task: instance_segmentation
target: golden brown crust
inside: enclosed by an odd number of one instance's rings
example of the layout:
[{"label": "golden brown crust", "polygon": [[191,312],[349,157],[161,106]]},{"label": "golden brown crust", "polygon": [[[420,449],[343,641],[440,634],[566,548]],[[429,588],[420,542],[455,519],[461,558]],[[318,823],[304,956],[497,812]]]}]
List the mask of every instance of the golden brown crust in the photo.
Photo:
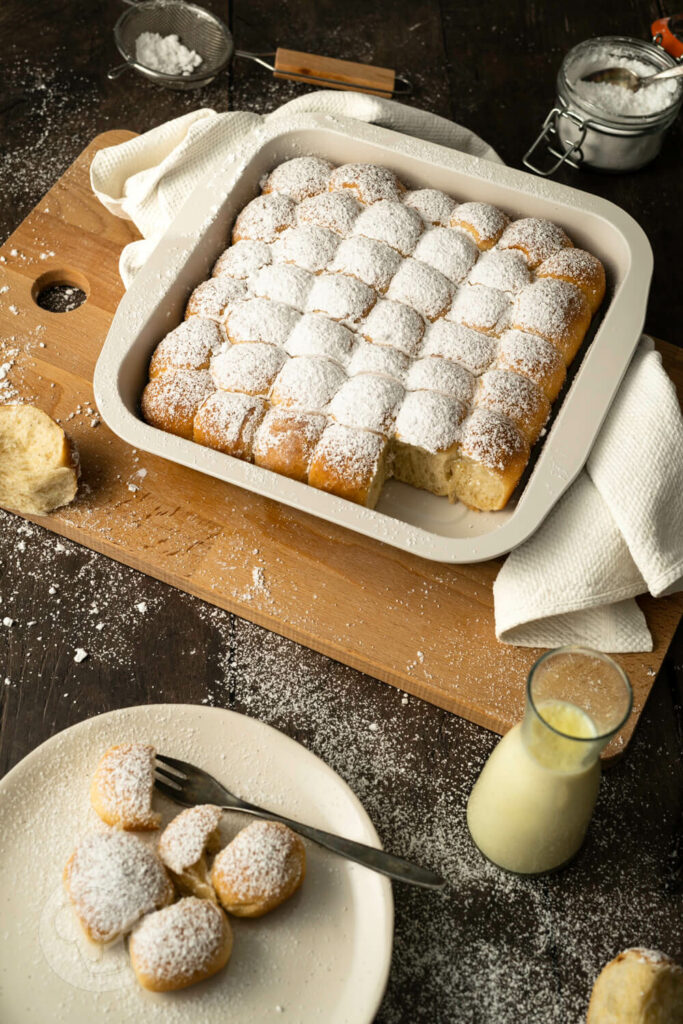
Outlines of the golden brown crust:
[{"label": "golden brown crust", "polygon": [[306,856],[304,844],[298,835],[281,823],[270,821],[257,821],[243,829],[228,846],[217,855],[212,868],[212,881],[220,902],[229,913],[241,917],[260,917],[274,909],[292,896],[303,882],[306,871]]},{"label": "golden brown crust", "polygon": [[314,451],[309,469],[308,481],[310,485],[367,507],[375,507],[386,472],[387,439],[378,434],[346,427],[335,422],[327,427]]},{"label": "golden brown crust", "polygon": [[592,314],[596,312],[603,300],[606,288],[605,268],[599,259],[584,250],[572,247],[561,250],[543,261],[537,269],[536,273],[539,278],[554,278],[566,281],[575,285],[583,292]]},{"label": "golden brown crust", "polygon": [[161,822],[161,814],[152,810],[154,782],[154,765],[155,751],[152,746],[138,743],[128,743],[113,746],[106,751],[100,760],[91,781],[90,797],[93,808],[102,820],[110,826],[127,830],[156,830]]},{"label": "golden brown crust", "polygon": [[210,978],[225,967],[231,956],[233,945],[233,933],[226,916],[216,904],[193,897],[186,897],[174,905],[151,914],[140,923],[131,936],[129,947],[131,963],[139,984],[148,991],[161,992],[176,991]]},{"label": "golden brown crust", "polygon": [[91,942],[108,943],[130,930],[141,916],[169,904],[174,896],[173,886],[154,850],[133,833],[114,830],[100,833],[92,832],[85,835],[79,842],[64,868],[63,883],[80,924]]},{"label": "golden brown crust", "polygon": [[193,436],[194,441],[200,444],[247,461],[252,461],[254,436],[266,410],[266,404],[262,398],[243,395],[237,392],[217,391],[208,396],[197,411],[194,421]]},{"label": "golden brown crust", "polygon": [[632,948],[622,952],[605,966],[597,977],[592,991],[585,1024],[676,1024],[683,1021],[683,969],[669,957],[655,950]]},{"label": "golden brown crust", "polygon": [[310,462],[316,445],[322,434],[326,424],[326,418],[322,415],[300,413],[274,408],[268,411],[256,435],[254,446],[254,460],[257,465],[293,479],[303,482],[307,481]]},{"label": "golden brown crust", "polygon": [[151,425],[168,432],[190,440],[193,438],[195,416],[201,404],[216,388],[207,370],[179,370],[172,373],[165,373],[152,379],[146,386],[141,399],[141,408],[144,419]]}]

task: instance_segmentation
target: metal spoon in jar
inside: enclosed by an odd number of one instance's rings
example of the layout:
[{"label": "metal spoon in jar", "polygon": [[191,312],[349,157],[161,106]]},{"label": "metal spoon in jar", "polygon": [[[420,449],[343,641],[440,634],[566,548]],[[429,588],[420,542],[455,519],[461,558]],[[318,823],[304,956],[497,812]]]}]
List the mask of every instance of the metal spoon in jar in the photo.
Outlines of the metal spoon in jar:
[{"label": "metal spoon in jar", "polygon": [[642,78],[632,71],[624,67],[613,67],[592,72],[582,77],[580,81],[607,83],[620,86],[636,93],[640,88],[662,80],[683,76],[683,65],[679,65]]}]

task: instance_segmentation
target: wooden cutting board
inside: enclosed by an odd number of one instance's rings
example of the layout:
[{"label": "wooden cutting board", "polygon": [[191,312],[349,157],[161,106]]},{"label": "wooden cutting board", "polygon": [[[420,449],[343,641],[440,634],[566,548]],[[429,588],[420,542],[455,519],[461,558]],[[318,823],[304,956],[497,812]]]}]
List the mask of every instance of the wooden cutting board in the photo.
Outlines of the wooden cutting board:
[{"label": "wooden cutting board", "polygon": [[[459,567],[428,562],[164,460],[131,449],[97,421],[91,385],[95,363],[123,290],[117,271],[120,248],[138,236],[131,224],[109,215],[90,192],[88,168],[96,150],[132,138],[132,132],[114,131],[98,136],[0,249],[0,308],[0,399],[33,401],[62,422],[80,450],[83,486],[75,504],[36,522],[58,533],[495,731],[504,732],[522,715],[526,673],[541,651],[500,645],[494,637],[492,585],[501,561]],[[619,656],[632,681],[635,694],[634,715],[608,752],[617,756],[630,739],[683,610],[683,595],[661,600],[640,600],[655,641],[652,654]],[[45,284],[57,281],[79,286],[88,293],[84,304],[69,313],[46,313],[32,300]],[[683,381],[683,353],[661,342],[665,364],[680,388]]]}]

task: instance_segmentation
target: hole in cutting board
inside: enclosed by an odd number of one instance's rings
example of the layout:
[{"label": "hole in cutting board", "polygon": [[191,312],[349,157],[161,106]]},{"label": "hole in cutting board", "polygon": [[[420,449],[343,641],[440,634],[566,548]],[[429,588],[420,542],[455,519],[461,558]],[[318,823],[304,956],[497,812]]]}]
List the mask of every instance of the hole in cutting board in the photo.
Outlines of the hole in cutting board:
[{"label": "hole in cutting board", "polygon": [[34,302],[41,308],[52,313],[66,313],[71,312],[79,307],[87,300],[90,290],[89,282],[79,271],[67,270],[50,270],[37,278],[33,284],[31,293]]}]

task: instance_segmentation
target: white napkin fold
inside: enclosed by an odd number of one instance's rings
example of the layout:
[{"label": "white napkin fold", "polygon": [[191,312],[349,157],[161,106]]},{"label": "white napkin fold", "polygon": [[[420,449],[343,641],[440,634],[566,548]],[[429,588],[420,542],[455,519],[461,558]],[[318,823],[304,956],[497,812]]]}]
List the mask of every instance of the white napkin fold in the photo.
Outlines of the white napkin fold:
[{"label": "white napkin fold", "polygon": [[91,186],[96,196],[113,214],[133,221],[144,238],[123,248],[118,269],[127,288],[149,256],[185,200],[199,182],[239,149],[248,135],[264,122],[308,112],[342,115],[389,128],[496,162],[502,162],[491,147],[471,131],[435,114],[378,97],[353,92],[320,90],[299,97],[267,115],[245,112],[218,113],[209,109],[200,109],[161,125],[130,141],[98,152],[91,165]]},{"label": "white napkin fold", "polygon": [[[533,537],[509,556],[494,585],[496,636],[507,644],[551,647],[578,642],[607,652],[651,651],[652,639],[634,597],[649,590],[655,597],[683,587],[683,422],[674,389],[649,339],[643,339],[584,470]],[[496,152],[472,132],[441,117],[388,100],[356,93],[323,91],[306,94],[265,116],[247,112],[218,113],[204,108],[161,125],[130,141],[97,153],[90,168],[93,191],[112,214],[133,220],[144,238],[125,247],[120,258],[120,273],[127,287],[198,182],[239,150],[247,136],[265,120],[307,112],[320,112],[354,117],[499,162]]]},{"label": "white napkin fold", "polygon": [[553,647],[579,642],[605,652],[652,651],[652,640],[643,615],[633,598],[648,591],[655,597],[683,588],[683,422],[675,390],[650,339],[643,338],[583,471],[538,530],[528,541],[509,555],[494,584],[496,634],[499,640],[523,646]]}]

